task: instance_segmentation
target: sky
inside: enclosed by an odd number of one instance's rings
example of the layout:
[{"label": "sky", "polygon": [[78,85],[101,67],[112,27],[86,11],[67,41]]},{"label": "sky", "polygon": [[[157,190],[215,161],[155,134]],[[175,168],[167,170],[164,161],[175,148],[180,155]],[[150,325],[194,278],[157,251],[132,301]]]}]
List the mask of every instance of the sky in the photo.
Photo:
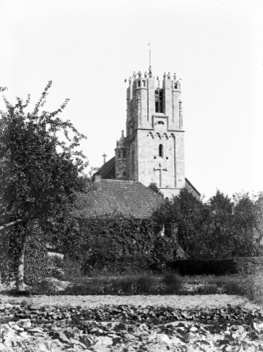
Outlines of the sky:
[{"label": "sky", "polygon": [[[0,86],[8,87],[4,94],[13,103],[16,96],[25,99],[31,93],[31,110],[50,79],[53,83],[45,109],[51,111],[56,109],[69,97],[69,103],[60,118],[69,119],[79,131],[88,137],[81,146],[92,167],[102,166],[103,160],[102,155],[106,152],[108,160],[113,156],[116,143],[125,127],[126,113],[126,84],[124,80],[129,78],[134,71],[147,71],[149,64],[149,43],[151,43],[151,63],[154,76],[162,76],[164,72],[176,73],[181,80],[184,119],[186,176],[205,198],[213,196],[217,190],[229,195],[240,192],[258,193],[263,189],[263,0],[72,0],[0,0]],[[0,96],[0,110],[5,108]]]}]

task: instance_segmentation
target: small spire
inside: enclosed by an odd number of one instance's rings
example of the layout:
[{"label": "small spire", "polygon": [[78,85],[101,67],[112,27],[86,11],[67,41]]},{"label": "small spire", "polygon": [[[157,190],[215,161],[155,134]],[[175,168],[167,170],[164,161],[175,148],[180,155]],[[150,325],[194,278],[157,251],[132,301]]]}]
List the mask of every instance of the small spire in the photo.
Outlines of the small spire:
[{"label": "small spire", "polygon": [[124,130],[121,131],[121,136],[119,141],[117,141],[117,147],[123,147],[121,148],[125,147],[125,141]]}]

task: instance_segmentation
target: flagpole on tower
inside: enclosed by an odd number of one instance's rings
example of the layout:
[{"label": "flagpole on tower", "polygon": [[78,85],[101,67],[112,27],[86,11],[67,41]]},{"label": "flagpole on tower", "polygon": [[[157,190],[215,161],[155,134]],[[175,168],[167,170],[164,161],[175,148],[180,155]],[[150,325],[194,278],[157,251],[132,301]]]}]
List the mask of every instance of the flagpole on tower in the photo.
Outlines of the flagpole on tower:
[{"label": "flagpole on tower", "polygon": [[151,43],[150,42],[148,43],[149,49],[149,67],[151,67]]}]

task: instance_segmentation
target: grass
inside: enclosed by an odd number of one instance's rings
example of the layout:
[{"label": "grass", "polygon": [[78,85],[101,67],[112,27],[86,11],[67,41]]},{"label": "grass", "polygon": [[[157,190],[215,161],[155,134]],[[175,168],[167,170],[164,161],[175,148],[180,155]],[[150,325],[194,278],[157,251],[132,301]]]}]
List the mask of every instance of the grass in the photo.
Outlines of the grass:
[{"label": "grass", "polygon": [[[70,281],[73,283],[60,292],[56,292],[55,286],[50,288],[38,286],[38,288],[32,290],[31,294],[52,295],[56,294],[63,295],[205,295],[222,294],[246,296],[250,300],[256,303],[263,304],[263,278],[261,274],[247,275],[215,276],[211,275],[207,276],[182,276],[170,271],[168,271],[158,275],[154,275],[145,273],[140,275],[108,276],[92,277],[79,276]],[[8,294],[13,294],[10,290]]]},{"label": "grass", "polygon": [[91,278],[85,282],[83,278],[78,284],[76,279],[75,281],[75,285],[66,289],[64,294],[82,294],[87,295],[91,294],[95,295],[98,294],[121,295],[138,295],[145,294],[143,295],[156,294],[166,294],[171,291],[171,284],[175,285],[175,281],[177,290],[173,290],[174,294],[178,294],[179,293],[181,278],[174,278],[174,282],[172,283],[165,282],[156,276],[142,275],[137,276],[108,277],[96,278]]},{"label": "grass", "polygon": [[[252,297],[251,289],[256,286],[259,294],[256,296],[260,296],[260,282],[257,286],[251,284],[251,282],[244,281],[244,277],[239,275],[223,276],[187,276],[183,277],[171,271],[167,271],[160,274],[151,275],[153,273],[146,273],[138,275],[109,276],[91,277],[75,276],[73,280],[69,280],[73,283],[58,294],[79,295],[186,295],[202,294],[200,295],[213,294],[246,295]],[[40,289],[37,294],[46,294],[44,289]],[[263,280],[259,281],[263,284]]]},{"label": "grass", "polygon": [[[82,276],[80,265],[70,261],[64,262],[55,258],[50,261],[51,268],[57,268],[64,271],[63,280],[72,282],[73,284],[69,286],[59,294],[82,295],[186,295],[193,295],[222,294],[246,296],[252,301],[263,304],[263,278],[260,273],[256,273],[249,275],[231,275],[225,276],[205,275],[199,276],[180,276],[177,272],[165,271],[161,273],[155,273],[151,271],[131,274],[127,275],[112,275],[108,272],[98,272],[96,276]],[[47,294],[46,288],[38,289],[38,294]],[[61,276],[56,277],[61,280]],[[52,292],[47,293],[52,294]]]},{"label": "grass", "polygon": [[242,295],[243,291],[241,284],[241,275],[236,275],[222,276],[209,275],[205,276],[184,276],[184,282],[192,285],[196,285],[197,289],[196,293],[201,294],[221,294],[238,295]]}]

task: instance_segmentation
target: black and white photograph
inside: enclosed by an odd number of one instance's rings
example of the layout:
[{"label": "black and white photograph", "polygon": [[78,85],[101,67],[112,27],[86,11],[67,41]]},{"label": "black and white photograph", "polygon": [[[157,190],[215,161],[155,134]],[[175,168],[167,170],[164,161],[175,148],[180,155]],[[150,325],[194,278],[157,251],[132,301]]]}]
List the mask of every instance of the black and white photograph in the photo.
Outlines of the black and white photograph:
[{"label": "black and white photograph", "polygon": [[263,55],[263,1],[257,0],[0,0],[0,330],[0,352],[65,351],[102,352],[223,351],[263,351]]}]

